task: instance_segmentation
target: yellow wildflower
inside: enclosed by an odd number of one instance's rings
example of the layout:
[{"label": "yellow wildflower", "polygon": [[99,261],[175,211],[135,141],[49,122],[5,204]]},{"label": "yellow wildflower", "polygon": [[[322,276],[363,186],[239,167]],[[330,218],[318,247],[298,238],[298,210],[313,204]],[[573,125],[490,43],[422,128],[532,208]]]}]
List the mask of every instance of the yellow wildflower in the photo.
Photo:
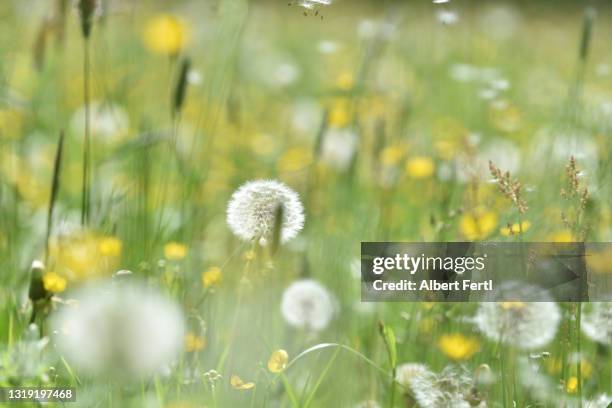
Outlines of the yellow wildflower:
[{"label": "yellow wildflower", "polygon": [[283,349],[279,349],[274,351],[271,355],[268,361],[267,366],[269,371],[273,373],[279,373],[283,371],[286,367],[289,359],[288,353]]},{"label": "yellow wildflower", "polygon": [[501,235],[506,236],[514,235],[519,234],[526,231],[530,228],[530,224],[531,225],[529,221],[523,221],[519,224],[520,223],[515,223],[508,226],[502,227],[500,230]]},{"label": "yellow wildflower", "polygon": [[311,149],[300,147],[295,147],[287,150],[280,158],[277,165],[279,172],[293,172],[303,170],[312,163],[312,153]]},{"label": "yellow wildflower", "polygon": [[500,302],[500,305],[503,310],[519,310],[523,308],[524,308],[525,304],[523,302],[519,301],[503,301],[505,302]]},{"label": "yellow wildflower", "polygon": [[497,224],[497,217],[493,212],[482,209],[478,209],[472,212],[463,214],[459,221],[459,227],[462,234],[469,240],[479,240],[488,237],[495,228]]},{"label": "yellow wildflower", "polygon": [[331,127],[341,128],[348,125],[350,121],[350,118],[348,102],[343,100],[338,100],[333,103],[329,110],[328,123]]},{"label": "yellow wildflower", "polygon": [[192,333],[187,333],[184,338],[185,346],[185,350],[188,352],[196,352],[202,350],[206,345],[206,340],[202,337],[196,335]]},{"label": "yellow wildflower", "polygon": [[232,375],[230,379],[230,383],[233,388],[239,390],[247,390],[252,388],[256,385],[252,382],[247,382],[245,383],[240,377],[236,375]]},{"label": "yellow wildflower", "polygon": [[246,250],[243,255],[243,259],[246,261],[251,261],[255,259],[256,257],[256,252],[253,250]]},{"label": "yellow wildflower", "polygon": [[336,86],[341,90],[347,91],[353,88],[354,84],[354,79],[353,75],[349,72],[347,71],[343,71],[338,77],[336,81]]},{"label": "yellow wildflower", "polygon": [[553,242],[563,243],[570,242],[575,242],[576,240],[574,235],[570,230],[564,229],[566,230],[561,230],[553,233],[548,236],[548,241]]},{"label": "yellow wildflower", "polygon": [[566,388],[565,386],[567,393],[568,393],[572,394],[576,392],[578,387],[578,381],[577,377],[573,376],[569,378],[566,383]]},{"label": "yellow wildflower", "polygon": [[207,270],[202,273],[202,282],[204,287],[207,288],[218,285],[222,281],[221,268],[214,266],[207,269]]},{"label": "yellow wildflower", "polygon": [[522,124],[521,111],[516,107],[505,102],[493,106],[491,110],[491,118],[495,127],[499,130],[506,132],[514,132],[520,129]]},{"label": "yellow wildflower", "polygon": [[381,150],[379,157],[381,164],[385,166],[393,166],[399,163],[402,158],[404,157],[405,153],[405,148],[401,145],[390,145]]},{"label": "yellow wildflower", "polygon": [[406,163],[406,171],[409,177],[417,179],[429,178],[433,175],[435,167],[433,160],[429,157],[423,156],[416,156],[409,159]]},{"label": "yellow wildflower", "polygon": [[110,245],[103,243],[105,238],[101,238],[97,234],[87,231],[79,231],[60,238],[53,238],[50,243],[49,248],[49,264],[55,265],[54,270],[63,277],[70,281],[78,281],[109,276],[116,270],[118,259],[116,245],[111,243]]},{"label": "yellow wildflower", "polygon": [[457,334],[442,335],[438,341],[438,346],[443,353],[448,357],[456,361],[465,360],[470,358],[479,350],[480,346],[478,340],[457,333]]},{"label": "yellow wildflower", "polygon": [[432,332],[432,331],[436,325],[436,323],[434,319],[430,317],[425,317],[419,321],[419,328],[420,332],[424,334],[428,334]]},{"label": "yellow wildflower", "polygon": [[183,244],[176,242],[168,242],[164,247],[164,255],[166,259],[176,261],[181,260],[186,257],[187,253],[187,247]]},{"label": "yellow wildflower", "polygon": [[122,242],[117,237],[102,237],[99,241],[99,251],[102,256],[106,256],[119,257],[122,251]]},{"label": "yellow wildflower", "polygon": [[189,31],[187,26],[182,20],[175,16],[166,14],[161,14],[149,20],[146,25],[143,36],[146,47],[151,51],[158,54],[177,55],[186,45],[189,39]]},{"label": "yellow wildflower", "polygon": [[43,276],[43,285],[46,290],[53,293],[61,293],[66,289],[67,283],[66,279],[54,272],[46,272]]}]

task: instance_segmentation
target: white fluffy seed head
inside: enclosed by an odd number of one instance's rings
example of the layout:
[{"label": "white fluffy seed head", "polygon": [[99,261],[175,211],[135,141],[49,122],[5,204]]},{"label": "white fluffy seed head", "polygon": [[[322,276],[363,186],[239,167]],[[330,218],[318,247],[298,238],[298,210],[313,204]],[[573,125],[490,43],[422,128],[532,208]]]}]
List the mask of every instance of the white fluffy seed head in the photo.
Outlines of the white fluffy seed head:
[{"label": "white fluffy seed head", "polygon": [[96,376],[114,376],[125,380],[136,379],[158,373],[175,359],[182,345],[184,330],[184,322],[182,313],[176,304],[158,293],[134,284],[117,285],[103,284],[82,289],[74,295],[75,305],[64,307],[52,316],[51,325],[58,350],[66,359],[84,374]]},{"label": "white fluffy seed head", "polygon": [[277,209],[282,206],[282,217],[280,238],[283,244],[296,236],[303,227],[304,223],[304,209],[297,193],[282,183],[274,180],[258,180],[247,182],[234,192],[229,202],[227,210],[227,223],[234,234],[245,241],[258,240],[264,246],[269,240],[274,228]]},{"label": "white fluffy seed head", "polygon": [[593,303],[584,303],[582,306],[582,322],[581,327],[584,334],[592,340],[605,345],[610,345],[612,342],[612,302],[595,302]]},{"label": "white fluffy seed head", "polygon": [[555,337],[561,317],[561,313],[557,304],[552,302],[482,302],[479,306],[473,321],[478,328],[485,336],[494,341],[500,341],[525,350],[537,349],[550,343]]},{"label": "white fluffy seed head", "polygon": [[336,302],[332,294],[322,285],[316,281],[311,279],[304,279],[293,282],[285,291],[282,296],[281,307],[281,312],[287,323],[294,327],[316,331],[322,330],[327,327],[334,315],[336,307]]},{"label": "white fluffy seed head", "polygon": [[426,368],[415,372],[409,382],[409,386],[412,394],[417,402],[419,407],[426,408],[437,408],[441,407],[456,408],[469,408],[473,405],[469,402],[473,388],[473,381],[471,377],[464,368],[460,368],[449,366],[443,369],[441,373],[433,373]]}]

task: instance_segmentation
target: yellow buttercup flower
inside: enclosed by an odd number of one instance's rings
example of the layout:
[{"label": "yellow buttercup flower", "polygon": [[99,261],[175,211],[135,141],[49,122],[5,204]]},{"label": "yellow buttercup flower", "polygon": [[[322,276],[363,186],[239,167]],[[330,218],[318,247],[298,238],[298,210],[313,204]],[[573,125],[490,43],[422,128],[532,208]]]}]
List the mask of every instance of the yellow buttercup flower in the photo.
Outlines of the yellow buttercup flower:
[{"label": "yellow buttercup flower", "polygon": [[336,86],[341,90],[347,91],[353,88],[355,82],[353,76],[350,72],[346,71],[341,73],[338,77],[336,81]]},{"label": "yellow buttercup flower", "polygon": [[119,239],[100,236],[90,231],[80,231],[69,235],[52,239],[49,246],[49,264],[54,266],[54,270],[63,277],[71,281],[79,281],[110,276],[116,269],[121,251],[121,245]]},{"label": "yellow buttercup flower", "polygon": [[102,237],[99,242],[99,249],[100,253],[104,256],[108,256],[119,257],[122,251],[122,242],[117,237]]},{"label": "yellow buttercup flower", "polygon": [[199,336],[192,333],[187,333],[184,338],[185,344],[185,350],[188,352],[196,352],[202,350],[206,345],[206,341],[203,337]]},{"label": "yellow buttercup flower", "polygon": [[222,279],[221,269],[215,266],[209,268],[202,273],[202,282],[204,287],[207,288],[219,285]]},{"label": "yellow buttercup flower", "polygon": [[46,272],[43,276],[42,281],[43,279],[43,285],[46,290],[53,293],[60,293],[64,291],[67,287],[67,283],[66,279],[54,272]]},{"label": "yellow buttercup flower", "polygon": [[277,165],[279,172],[293,172],[303,170],[311,164],[312,160],[312,153],[311,149],[301,147],[289,148],[280,158]]},{"label": "yellow buttercup flower", "polygon": [[472,212],[463,214],[459,221],[459,227],[462,234],[469,240],[480,240],[488,237],[497,225],[497,217],[493,212],[482,209],[478,209]]},{"label": "yellow buttercup flower", "polygon": [[564,243],[571,242],[575,242],[576,240],[574,235],[571,231],[566,229],[567,230],[561,230],[553,233],[548,236],[548,241],[553,242]]},{"label": "yellow buttercup flower", "polygon": [[409,159],[406,163],[406,171],[409,177],[417,179],[429,178],[433,175],[435,167],[434,161],[430,157],[422,156],[416,156]]},{"label": "yellow buttercup flower", "polygon": [[147,23],[143,35],[144,42],[147,48],[151,51],[158,54],[175,55],[179,54],[182,49],[186,46],[189,40],[189,31],[188,27],[182,20],[175,16],[167,14],[162,14],[150,19]]},{"label": "yellow buttercup flower", "polygon": [[522,232],[524,233],[525,232],[530,228],[531,224],[529,221],[523,221],[519,224],[520,223],[515,223],[509,226],[502,227],[500,230],[501,235],[506,236],[514,235],[519,234]]},{"label": "yellow buttercup flower", "polygon": [[233,388],[239,390],[247,390],[252,388],[256,385],[252,382],[247,382],[245,383],[240,377],[236,375],[232,375],[230,379],[230,383]]},{"label": "yellow buttercup flower", "polygon": [[164,247],[164,255],[166,259],[176,261],[184,259],[186,256],[188,251],[186,245],[176,242],[168,242]]},{"label": "yellow buttercup flower", "polygon": [[479,350],[480,346],[478,340],[459,334],[450,334],[441,336],[438,342],[438,346],[443,353],[448,357],[456,361],[465,360],[470,358]]},{"label": "yellow buttercup flower", "polygon": [[525,304],[523,302],[519,301],[507,301],[503,302],[500,302],[500,307],[504,310],[519,310],[523,308],[524,308]]},{"label": "yellow buttercup flower", "polygon": [[333,103],[329,110],[328,119],[328,123],[330,127],[342,128],[348,125],[350,121],[350,118],[348,102],[344,100],[338,100]]},{"label": "yellow buttercup flower", "polygon": [[274,351],[271,355],[268,361],[267,366],[269,371],[273,373],[279,373],[283,371],[286,367],[289,359],[288,353],[283,349],[279,349]]},{"label": "yellow buttercup flower", "polygon": [[567,393],[568,393],[572,394],[576,392],[578,387],[578,381],[577,377],[573,376],[569,378],[566,383],[566,388],[565,386]]},{"label": "yellow buttercup flower", "polygon": [[380,151],[379,155],[379,159],[382,165],[387,166],[393,166],[399,163],[405,154],[405,150],[404,146],[400,145],[389,145]]}]

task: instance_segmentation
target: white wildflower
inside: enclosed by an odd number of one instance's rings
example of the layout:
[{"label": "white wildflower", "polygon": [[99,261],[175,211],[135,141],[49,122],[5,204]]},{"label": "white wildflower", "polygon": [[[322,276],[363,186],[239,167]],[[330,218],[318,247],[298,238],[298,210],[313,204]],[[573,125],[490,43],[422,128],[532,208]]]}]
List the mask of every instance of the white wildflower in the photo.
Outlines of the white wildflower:
[{"label": "white wildflower", "polygon": [[261,245],[265,245],[273,232],[277,210],[281,205],[283,219],[281,225],[281,242],[285,243],[295,237],[303,227],[304,221],[304,209],[297,193],[282,183],[274,180],[257,180],[246,183],[233,193],[227,208],[227,223],[234,234],[241,239],[248,241],[257,239]]},{"label": "white wildflower", "polygon": [[58,350],[69,362],[88,374],[118,376],[125,379],[153,375],[172,362],[181,348],[184,331],[183,316],[177,305],[154,291],[134,285],[103,284],[105,285],[85,288],[75,294],[76,305],[62,308],[52,317],[51,324]]},{"label": "white wildflower", "polygon": [[[119,105],[107,102],[92,102],[90,105],[90,124],[91,134],[99,140],[108,143],[113,143],[119,141],[127,135],[129,130],[129,117],[125,110]],[[83,132],[85,124],[86,110],[84,106],[75,111],[71,121],[71,127],[74,133],[78,133]]]},{"label": "white wildflower", "polygon": [[287,323],[294,327],[307,329],[318,331],[327,327],[334,315],[335,311],[335,300],[333,296],[325,287],[315,280],[309,279],[304,279],[296,281],[286,288],[282,296],[281,307],[281,312]]}]

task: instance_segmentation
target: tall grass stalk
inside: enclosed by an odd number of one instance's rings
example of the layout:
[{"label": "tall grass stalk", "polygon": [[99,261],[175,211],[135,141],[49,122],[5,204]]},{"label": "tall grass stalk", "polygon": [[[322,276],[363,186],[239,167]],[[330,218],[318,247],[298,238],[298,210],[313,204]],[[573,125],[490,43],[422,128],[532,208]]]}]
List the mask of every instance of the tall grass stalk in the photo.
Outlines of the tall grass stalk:
[{"label": "tall grass stalk", "polygon": [[56,152],[54,163],[52,182],[50,198],[48,208],[45,244],[45,265],[47,265],[49,250],[49,242],[52,229],[54,211],[55,205],[59,191],[61,166],[64,142],[64,131],[61,131]]}]

